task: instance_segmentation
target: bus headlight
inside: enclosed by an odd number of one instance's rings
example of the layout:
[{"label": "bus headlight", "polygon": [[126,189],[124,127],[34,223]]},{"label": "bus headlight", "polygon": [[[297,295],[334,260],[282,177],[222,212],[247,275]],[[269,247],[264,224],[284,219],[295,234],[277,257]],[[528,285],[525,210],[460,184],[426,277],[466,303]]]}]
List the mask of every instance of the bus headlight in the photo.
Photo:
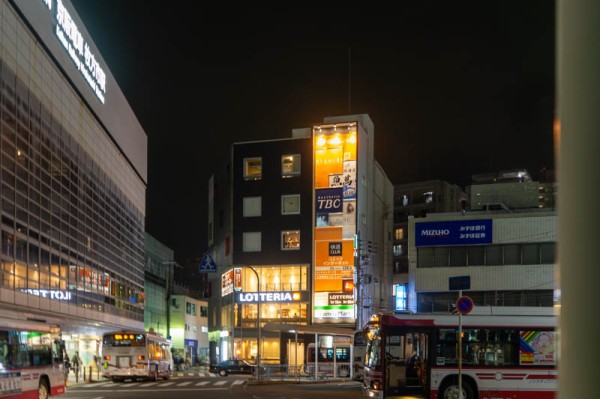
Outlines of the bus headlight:
[{"label": "bus headlight", "polygon": [[145,357],[144,355],[138,355],[137,358],[138,361],[143,361]]},{"label": "bus headlight", "polygon": [[381,381],[379,380],[372,380],[371,383],[371,388],[375,390],[381,390],[382,388]]}]

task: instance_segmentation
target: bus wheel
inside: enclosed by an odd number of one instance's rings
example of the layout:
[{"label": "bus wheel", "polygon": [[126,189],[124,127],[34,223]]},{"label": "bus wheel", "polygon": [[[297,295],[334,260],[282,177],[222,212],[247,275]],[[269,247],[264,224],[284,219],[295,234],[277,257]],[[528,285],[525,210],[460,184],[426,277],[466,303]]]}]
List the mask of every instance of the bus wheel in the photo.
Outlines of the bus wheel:
[{"label": "bus wheel", "polygon": [[43,380],[40,380],[38,391],[38,399],[48,399],[49,397],[49,389],[48,385],[46,381],[42,379]]},{"label": "bus wheel", "polygon": [[[443,399],[460,399],[459,394],[458,380],[453,380],[444,384],[440,390],[441,394],[439,397]],[[462,399],[475,399],[473,389],[469,383],[463,380],[462,385]]]}]

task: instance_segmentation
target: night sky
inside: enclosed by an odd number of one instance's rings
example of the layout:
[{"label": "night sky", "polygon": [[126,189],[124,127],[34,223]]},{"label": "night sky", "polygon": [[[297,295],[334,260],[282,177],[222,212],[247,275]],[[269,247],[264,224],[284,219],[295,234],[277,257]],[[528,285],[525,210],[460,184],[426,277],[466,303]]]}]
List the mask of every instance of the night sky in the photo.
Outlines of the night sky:
[{"label": "night sky", "polygon": [[465,187],[473,174],[525,167],[535,179],[541,168],[555,169],[552,129],[555,107],[555,2],[545,0],[464,2],[402,1],[396,2],[286,1],[273,4],[265,2],[209,4],[216,2],[128,0],[71,0],[149,138],[146,231],[175,251],[177,262],[203,255],[207,248],[207,184],[212,171],[224,165],[222,161],[231,143],[291,137],[291,130],[322,122],[325,116],[367,113],[375,124],[375,156],[394,185],[438,178]]}]

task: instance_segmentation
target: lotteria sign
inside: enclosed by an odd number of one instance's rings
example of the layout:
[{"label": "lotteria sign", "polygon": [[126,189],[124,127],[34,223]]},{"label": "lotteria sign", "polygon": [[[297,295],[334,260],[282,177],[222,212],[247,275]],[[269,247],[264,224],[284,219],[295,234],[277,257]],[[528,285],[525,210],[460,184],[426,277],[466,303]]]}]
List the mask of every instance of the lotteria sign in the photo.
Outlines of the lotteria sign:
[{"label": "lotteria sign", "polygon": [[308,297],[306,292],[286,292],[239,292],[236,296],[238,303],[275,303],[298,302],[307,301]]},{"label": "lotteria sign", "polygon": [[492,243],[492,219],[478,219],[476,220],[465,220],[415,223],[415,243],[416,247],[427,246],[465,245],[488,244]]}]

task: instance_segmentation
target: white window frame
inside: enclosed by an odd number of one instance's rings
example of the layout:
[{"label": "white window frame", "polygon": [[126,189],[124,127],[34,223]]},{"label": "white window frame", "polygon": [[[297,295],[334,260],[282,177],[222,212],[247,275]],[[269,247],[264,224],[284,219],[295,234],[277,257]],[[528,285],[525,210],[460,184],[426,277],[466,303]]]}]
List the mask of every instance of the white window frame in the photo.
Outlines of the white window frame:
[{"label": "white window frame", "polygon": [[258,217],[262,216],[262,196],[255,196],[251,197],[243,197],[243,217]]},{"label": "white window frame", "polygon": [[[281,250],[288,251],[300,250],[301,244],[300,230],[282,230],[281,233]],[[297,245],[292,247],[286,247],[285,243],[286,239],[285,238],[288,233],[297,233],[298,241],[297,240]]]},{"label": "white window frame", "polygon": [[[286,195],[282,195],[281,198],[281,214],[284,215],[291,215],[300,214],[301,204],[301,199],[300,194],[290,194]],[[285,210],[286,206],[286,200],[291,199],[293,198],[297,198],[297,211],[287,211]]]},{"label": "white window frame", "polygon": [[[262,157],[251,157],[247,158],[243,158],[243,174],[244,180],[261,180],[262,178]],[[253,174],[249,174],[249,166],[252,161],[259,161],[260,163],[260,174],[258,175]]]},{"label": "white window frame", "polygon": [[262,252],[262,235],[260,231],[257,232],[244,232],[242,236],[242,252]]},{"label": "white window frame", "polygon": [[[281,173],[282,177],[288,177],[299,176],[301,173],[301,154],[286,154],[288,155],[283,155],[281,158]],[[284,163],[285,159],[291,157],[292,157],[292,168],[298,170],[293,170],[289,172],[284,171]],[[294,167],[297,165],[297,168]]]}]

